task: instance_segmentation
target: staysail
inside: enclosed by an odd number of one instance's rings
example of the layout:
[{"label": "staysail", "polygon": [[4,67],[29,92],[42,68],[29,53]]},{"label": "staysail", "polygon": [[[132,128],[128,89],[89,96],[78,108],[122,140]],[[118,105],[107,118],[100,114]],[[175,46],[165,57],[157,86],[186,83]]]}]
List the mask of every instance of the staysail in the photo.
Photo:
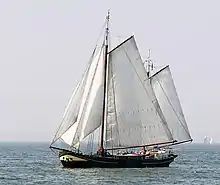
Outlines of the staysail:
[{"label": "staysail", "polygon": [[107,112],[106,135],[106,148],[113,148],[121,147],[140,146],[150,143],[167,142],[172,141],[172,137],[170,136],[168,128],[164,124],[155,107],[153,102],[155,98],[152,88],[149,81],[137,47],[134,37],[132,36],[109,53],[108,88],[108,107]]},{"label": "staysail", "polygon": [[80,115],[79,119],[77,120],[78,124],[78,126],[75,134],[73,138],[72,145],[74,145],[81,141],[92,132],[96,130],[101,124],[102,118],[102,112],[104,93],[104,47],[102,47],[100,51],[94,59],[91,65],[91,70],[88,76],[88,78],[84,91],[82,103],[81,108],[79,113]]},{"label": "staysail", "polygon": [[64,113],[62,121],[58,129],[52,142],[52,144],[56,142],[59,139],[63,140],[66,144],[71,145],[72,141],[72,136],[75,132],[76,128],[76,124],[75,124],[77,120],[82,99],[82,94],[83,94],[88,75],[88,71],[90,70],[90,66],[92,62],[96,49],[96,47],[92,55],[89,63],[83,75],[81,80],[78,84],[74,90],[67,106]]},{"label": "staysail", "polygon": [[67,144],[70,146],[73,146],[77,144],[81,141],[89,134],[95,130],[100,126],[101,122],[101,115],[102,111],[101,110],[104,96],[103,91],[103,83],[104,79],[103,74],[103,47],[98,51],[94,52],[90,62],[89,63],[87,69],[84,74],[82,79],[75,89],[66,109],[63,118],[63,120],[58,130],[52,143],[53,144],[59,139],[63,140]]},{"label": "staysail", "polygon": [[158,102],[161,109],[172,134],[173,138],[179,142],[190,140],[191,140],[191,138],[187,124],[185,119],[179,99],[176,90],[171,73],[169,66],[167,66],[162,69],[150,77],[150,81]]}]

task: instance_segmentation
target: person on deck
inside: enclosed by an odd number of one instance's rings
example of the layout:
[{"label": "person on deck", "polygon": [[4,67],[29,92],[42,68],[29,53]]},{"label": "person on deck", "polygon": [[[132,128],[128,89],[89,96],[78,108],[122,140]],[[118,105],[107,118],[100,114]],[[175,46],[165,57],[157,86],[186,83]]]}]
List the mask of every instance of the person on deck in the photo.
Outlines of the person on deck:
[{"label": "person on deck", "polygon": [[97,151],[97,155],[102,155],[103,151],[102,147],[99,147]]},{"label": "person on deck", "polygon": [[146,154],[146,150],[144,146],[140,152],[140,154],[145,155]]}]

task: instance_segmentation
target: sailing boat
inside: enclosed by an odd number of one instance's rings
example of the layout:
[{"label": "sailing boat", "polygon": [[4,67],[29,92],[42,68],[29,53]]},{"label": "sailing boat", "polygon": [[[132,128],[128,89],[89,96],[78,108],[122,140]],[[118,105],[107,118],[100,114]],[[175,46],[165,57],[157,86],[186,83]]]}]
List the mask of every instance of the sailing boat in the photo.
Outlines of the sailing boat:
[{"label": "sailing boat", "polygon": [[[92,168],[96,167],[105,168],[133,168],[156,167],[167,167],[173,162],[177,155],[172,152],[163,151],[158,149],[172,145],[188,142],[192,141],[175,89],[168,67],[158,72],[150,77],[147,74],[138,49],[135,38],[133,35],[111,50],[109,50],[109,12],[108,12],[103,43],[100,48],[95,48],[87,67],[80,82],[76,87],[65,111],[62,122],[59,127],[51,144],[50,148],[59,152],[59,157],[61,162],[64,167],[73,168]],[[128,151],[143,148],[142,152]],[[155,147],[159,150],[155,152]]]},{"label": "sailing boat", "polygon": [[205,136],[204,139],[204,144],[212,144],[212,138],[211,138],[207,136]]}]

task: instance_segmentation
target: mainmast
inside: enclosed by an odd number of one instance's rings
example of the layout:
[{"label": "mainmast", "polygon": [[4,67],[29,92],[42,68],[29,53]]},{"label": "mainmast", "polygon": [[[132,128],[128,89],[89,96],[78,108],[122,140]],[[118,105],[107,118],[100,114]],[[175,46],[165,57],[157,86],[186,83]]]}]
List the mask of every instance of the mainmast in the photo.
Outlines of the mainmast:
[{"label": "mainmast", "polygon": [[102,150],[102,156],[104,153],[104,146],[103,148],[104,140],[104,126],[105,120],[106,104],[106,91],[107,87],[106,89],[107,82],[106,84],[107,80],[107,68],[108,56],[107,58],[108,53],[108,49],[109,35],[109,25],[110,11],[108,11],[108,14],[106,18],[106,24],[105,37],[105,41],[104,45],[105,43],[104,64],[104,91],[103,108],[102,118],[101,129],[101,140],[100,144],[101,144],[100,146]]}]

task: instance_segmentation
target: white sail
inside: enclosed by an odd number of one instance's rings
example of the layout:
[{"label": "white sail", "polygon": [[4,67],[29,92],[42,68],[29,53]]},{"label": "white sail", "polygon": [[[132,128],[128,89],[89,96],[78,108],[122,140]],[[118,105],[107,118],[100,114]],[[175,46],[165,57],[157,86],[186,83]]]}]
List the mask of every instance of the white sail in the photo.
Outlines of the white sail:
[{"label": "white sail", "polygon": [[119,46],[109,53],[109,68],[108,95],[107,126],[106,142],[107,148],[116,147],[128,147],[148,144],[152,143],[165,142],[173,140],[169,136],[168,131],[157,111],[153,103],[155,97],[139,53],[134,37],[131,37]]},{"label": "white sail", "polygon": [[89,134],[99,127],[101,123],[102,110],[103,98],[104,95],[103,90],[103,83],[104,79],[103,70],[103,47],[98,50],[98,51],[94,50],[93,55],[96,54],[91,59],[82,80],[75,89],[66,109],[64,115],[63,120],[60,126],[52,143],[56,142],[56,140],[61,139],[66,143],[71,146],[78,144],[82,140]]},{"label": "white sail", "polygon": [[72,145],[73,137],[75,133],[77,128],[77,124],[73,124],[67,131],[62,134],[61,139],[66,143],[71,146]]},{"label": "white sail", "polygon": [[169,66],[167,66],[161,70],[153,75],[150,79],[151,84],[154,91],[159,104],[165,118],[169,128],[175,140],[180,141],[190,140],[191,138],[183,112],[181,106],[175,87],[170,70]]},{"label": "white sail", "polygon": [[77,128],[75,134],[71,137],[73,137],[72,145],[74,145],[79,142],[81,141],[88,135],[95,130],[101,125],[102,117],[103,104],[104,92],[104,48],[102,48],[98,54],[97,54],[92,63],[89,71],[87,80],[82,98],[81,105],[79,113],[79,117],[77,121]]},{"label": "white sail", "polygon": [[[87,79],[88,75],[88,72],[90,68],[91,62],[93,58],[93,55],[92,55],[91,59],[87,68],[86,71],[85,71],[82,79],[78,84],[74,90],[72,95],[66,108],[64,113],[62,122],[59,127],[55,136],[52,143],[56,142],[57,140],[61,138],[63,141],[70,145],[71,145],[72,135],[75,133],[76,127],[74,124],[76,123],[80,108],[82,99],[82,97]],[[95,50],[94,50],[93,54],[94,54]]]},{"label": "white sail", "polygon": [[212,144],[212,138],[211,138],[207,136],[205,136],[204,139],[204,144]]},{"label": "white sail", "polygon": [[[119,145],[119,140],[116,138],[119,138],[118,125],[116,111],[115,92],[114,86],[115,86],[114,78],[112,68],[112,64],[111,62],[108,66],[108,83],[107,102],[107,114],[106,112],[107,119],[106,119],[107,121],[105,125],[105,144],[107,148],[111,148]],[[114,136],[112,135],[114,132]]]}]

